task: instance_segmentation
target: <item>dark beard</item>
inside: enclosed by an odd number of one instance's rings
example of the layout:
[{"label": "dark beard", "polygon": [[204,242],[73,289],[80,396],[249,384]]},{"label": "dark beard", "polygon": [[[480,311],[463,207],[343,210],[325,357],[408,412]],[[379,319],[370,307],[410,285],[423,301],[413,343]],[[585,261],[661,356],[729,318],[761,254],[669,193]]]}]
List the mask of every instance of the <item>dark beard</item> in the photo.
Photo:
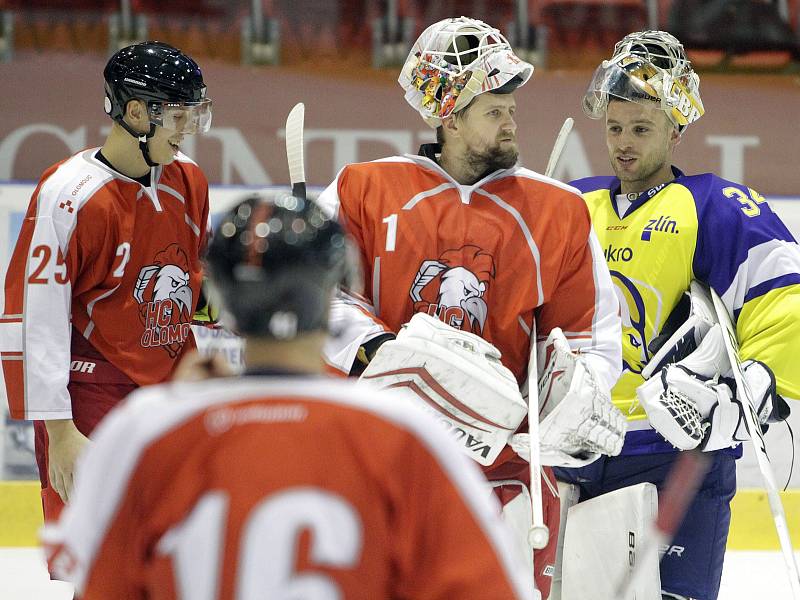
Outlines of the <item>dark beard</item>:
[{"label": "dark beard", "polygon": [[467,151],[465,159],[470,170],[474,175],[473,183],[481,179],[485,176],[495,171],[503,169],[508,169],[514,166],[517,162],[519,155],[517,148],[510,148],[507,150],[502,150],[499,144],[483,152]]}]

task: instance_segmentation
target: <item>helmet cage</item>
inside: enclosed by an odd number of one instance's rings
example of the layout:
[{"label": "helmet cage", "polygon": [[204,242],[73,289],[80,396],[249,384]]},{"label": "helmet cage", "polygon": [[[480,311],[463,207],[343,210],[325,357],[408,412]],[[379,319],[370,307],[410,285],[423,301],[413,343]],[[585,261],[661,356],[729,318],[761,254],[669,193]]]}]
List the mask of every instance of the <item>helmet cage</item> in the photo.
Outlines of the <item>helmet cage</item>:
[{"label": "helmet cage", "polygon": [[533,66],[517,57],[506,38],[496,29],[479,20],[462,17],[439,22],[426,29],[414,44],[407,58],[398,80],[406,92],[406,99],[421,115],[430,126],[438,127],[443,119],[467,106],[475,96],[485,92],[498,91],[518,77],[519,86],[527,82],[533,71]]},{"label": "helmet cage", "polygon": [[705,114],[699,91],[699,78],[692,68],[678,39],[665,32],[646,31],[631,34],[616,44],[613,58],[604,62],[596,69],[583,100],[583,110],[590,118],[599,119],[605,114],[610,96],[665,111],[673,124],[681,130]]}]

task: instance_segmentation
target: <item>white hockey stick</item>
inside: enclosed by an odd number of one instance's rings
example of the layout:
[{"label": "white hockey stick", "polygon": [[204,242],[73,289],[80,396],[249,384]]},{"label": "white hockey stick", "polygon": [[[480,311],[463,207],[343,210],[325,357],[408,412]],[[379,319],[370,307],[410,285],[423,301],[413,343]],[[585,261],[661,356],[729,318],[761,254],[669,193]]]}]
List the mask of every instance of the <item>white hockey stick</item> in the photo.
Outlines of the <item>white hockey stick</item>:
[{"label": "white hockey stick", "polygon": [[544,174],[548,177],[552,177],[560,159],[568,137],[574,125],[574,120],[569,116],[564,122],[558,134],[549,158],[546,169]]},{"label": "white hockey stick", "polygon": [[[549,528],[544,524],[542,501],[541,472],[541,462],[539,438],[539,416],[537,346],[536,323],[533,319],[530,335],[530,347],[528,365],[528,375],[523,390],[527,387],[528,401],[528,414],[530,441],[530,485],[532,505],[532,523],[528,537],[529,544],[535,549],[542,549],[547,545],[549,538]],[[545,172],[546,176],[550,177],[558,163],[564,148],[568,136],[574,124],[573,119],[568,117],[563,124],[552,149]]]},{"label": "white hockey stick", "polygon": [[530,484],[532,507],[532,523],[528,536],[528,541],[532,548],[539,549],[546,547],[549,539],[549,528],[544,524],[541,479],[542,475],[539,436],[539,414],[537,348],[536,337],[536,325],[534,316],[530,334],[531,341],[528,365],[528,375],[526,383],[528,398],[528,420],[530,440]]},{"label": "white hockey stick", "polygon": [[778,536],[794,600],[800,600],[800,574],[794,555],[785,512],[778,492],[759,421],[752,399],[752,395],[739,363],[736,331],[731,318],[722,300],[713,288],[709,288],[717,319],[723,326],[726,333],[723,337],[727,354],[732,367],[734,379],[738,390],[742,392],[745,398],[744,407],[745,424],[749,433],[767,494],[769,506]]},{"label": "white hockey stick", "polygon": [[287,118],[285,132],[286,149],[292,193],[295,197],[306,199],[303,134],[304,122],[304,103],[297,103],[290,112]]}]

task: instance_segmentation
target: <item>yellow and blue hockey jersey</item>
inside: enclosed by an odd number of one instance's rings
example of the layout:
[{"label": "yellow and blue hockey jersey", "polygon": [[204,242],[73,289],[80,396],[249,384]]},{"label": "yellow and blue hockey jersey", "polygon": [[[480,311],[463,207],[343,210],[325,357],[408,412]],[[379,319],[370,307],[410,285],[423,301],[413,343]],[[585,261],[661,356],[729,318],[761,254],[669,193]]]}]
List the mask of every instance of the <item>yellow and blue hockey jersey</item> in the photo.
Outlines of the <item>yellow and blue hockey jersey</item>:
[{"label": "yellow and blue hockey jersey", "polygon": [[635,197],[623,215],[619,214],[616,197],[621,191],[617,177],[591,177],[572,182],[584,195],[620,301],[623,330],[623,374],[612,392],[613,401],[629,418],[629,432],[623,453],[632,454],[673,450],[649,425],[644,409],[637,402],[635,390],[644,381],[640,371],[652,355],[648,347],[695,278],[715,288],[736,322],[741,360],[757,359],[769,366],[775,375],[778,393],[789,398],[800,398],[800,267],[800,246],[760,194],[745,186],[708,174],[686,176],[673,166],[674,181],[649,189]]}]

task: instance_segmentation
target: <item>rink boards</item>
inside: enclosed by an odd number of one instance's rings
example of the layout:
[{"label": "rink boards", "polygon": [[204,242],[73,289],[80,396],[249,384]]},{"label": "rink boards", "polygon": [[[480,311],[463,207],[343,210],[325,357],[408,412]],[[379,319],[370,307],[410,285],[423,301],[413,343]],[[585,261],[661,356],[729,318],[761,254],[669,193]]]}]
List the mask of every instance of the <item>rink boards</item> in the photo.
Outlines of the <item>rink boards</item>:
[{"label": "rink boards", "polygon": [[[38,481],[0,481],[0,546],[32,546],[37,544],[36,533],[42,520]],[[734,550],[776,550],[778,545],[765,493],[758,489],[747,487],[739,490],[733,502],[733,515],[728,547]],[[6,421],[7,410],[4,402],[0,400],[0,476],[7,479],[36,477],[30,428],[24,424]],[[32,192],[34,183],[0,183],[0,281],[4,280],[5,269]],[[212,186],[210,196],[212,225],[222,212],[249,192],[267,189],[277,194],[288,188],[273,185],[268,188],[247,186]],[[792,477],[791,488],[782,494],[795,548],[800,548],[800,500],[800,476]],[[800,238],[800,197],[767,197],[770,205],[782,218],[796,238]],[[747,455],[738,469],[740,483],[747,486],[757,486],[760,481],[756,472],[743,474],[742,465],[747,468]],[[779,456],[772,455],[774,462],[789,464],[787,443],[780,443]],[[322,189],[318,187],[308,190],[313,198]],[[786,469],[776,466],[776,474],[783,474]],[[0,379],[0,396],[4,396],[3,384]],[[797,423],[797,413],[793,420]]]}]

